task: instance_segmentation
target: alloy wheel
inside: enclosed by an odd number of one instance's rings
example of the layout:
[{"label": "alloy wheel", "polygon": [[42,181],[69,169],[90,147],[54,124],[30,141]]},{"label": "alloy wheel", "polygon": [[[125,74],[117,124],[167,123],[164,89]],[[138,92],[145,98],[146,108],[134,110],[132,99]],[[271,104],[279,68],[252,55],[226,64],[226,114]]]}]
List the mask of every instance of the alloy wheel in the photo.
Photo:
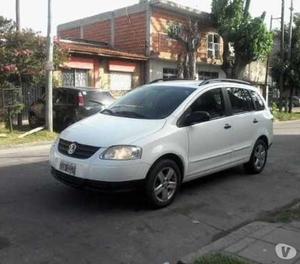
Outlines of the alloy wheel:
[{"label": "alloy wheel", "polygon": [[154,181],[153,191],[154,195],[158,201],[162,202],[166,202],[173,198],[174,195],[176,191],[178,183],[178,178],[176,172],[173,168],[169,167],[164,167],[166,168],[161,169],[157,174]]},{"label": "alloy wheel", "polygon": [[258,170],[262,169],[265,163],[266,159],[266,153],[267,153],[264,145],[260,144],[258,144],[255,149],[254,154],[254,165],[257,170]]}]

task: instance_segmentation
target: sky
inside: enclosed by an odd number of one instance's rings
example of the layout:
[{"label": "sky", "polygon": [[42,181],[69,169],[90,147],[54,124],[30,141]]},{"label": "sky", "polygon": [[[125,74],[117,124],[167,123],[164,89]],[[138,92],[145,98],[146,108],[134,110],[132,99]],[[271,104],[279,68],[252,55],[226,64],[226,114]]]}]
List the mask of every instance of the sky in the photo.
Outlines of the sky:
[{"label": "sky", "polygon": [[[57,25],[74,20],[112,10],[138,3],[138,0],[112,0],[108,1],[98,0],[52,0],[53,6],[53,31],[55,34]],[[31,28],[36,31],[38,31],[45,35],[47,31],[47,0],[20,0],[21,10],[21,26],[24,28]],[[251,0],[251,14],[254,16],[260,16],[265,10],[267,13],[266,22],[269,26],[270,16],[279,17],[281,12],[281,0]],[[0,15],[15,20],[15,0],[0,0]],[[178,3],[199,9],[199,10],[209,12],[211,4],[211,0],[177,0]],[[285,21],[289,22],[289,12],[290,0],[285,0],[286,6],[286,12]],[[300,0],[294,0],[295,11],[300,13]],[[274,27],[278,26],[279,21],[274,21]]]}]

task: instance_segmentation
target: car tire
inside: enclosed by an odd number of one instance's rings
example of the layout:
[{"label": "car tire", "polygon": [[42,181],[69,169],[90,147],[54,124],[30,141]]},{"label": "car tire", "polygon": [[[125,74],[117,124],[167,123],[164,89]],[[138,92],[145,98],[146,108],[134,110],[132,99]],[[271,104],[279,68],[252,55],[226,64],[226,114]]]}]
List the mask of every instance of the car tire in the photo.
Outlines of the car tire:
[{"label": "car tire", "polygon": [[148,174],[146,181],[145,188],[147,200],[149,204],[152,208],[158,209],[167,206],[173,202],[180,187],[181,183],[181,172],[176,162],[172,160],[168,159],[162,159],[153,165]]},{"label": "car tire", "polygon": [[258,174],[262,172],[265,166],[267,160],[268,152],[268,147],[265,141],[261,139],[258,139],[254,146],[249,162],[245,163],[244,166],[245,169],[247,173],[252,174]]}]

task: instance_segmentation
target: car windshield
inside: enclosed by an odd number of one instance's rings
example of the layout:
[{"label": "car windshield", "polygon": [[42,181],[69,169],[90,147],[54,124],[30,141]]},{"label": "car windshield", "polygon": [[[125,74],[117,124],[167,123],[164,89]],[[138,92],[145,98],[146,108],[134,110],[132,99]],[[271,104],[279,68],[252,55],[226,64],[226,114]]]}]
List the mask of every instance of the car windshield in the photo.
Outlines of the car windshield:
[{"label": "car windshield", "polygon": [[142,119],[163,119],[170,115],[188,96],[197,89],[185,87],[163,86],[143,86],[145,87],[138,88],[129,93],[125,96],[121,98],[116,102],[106,109],[102,111],[103,114]]}]

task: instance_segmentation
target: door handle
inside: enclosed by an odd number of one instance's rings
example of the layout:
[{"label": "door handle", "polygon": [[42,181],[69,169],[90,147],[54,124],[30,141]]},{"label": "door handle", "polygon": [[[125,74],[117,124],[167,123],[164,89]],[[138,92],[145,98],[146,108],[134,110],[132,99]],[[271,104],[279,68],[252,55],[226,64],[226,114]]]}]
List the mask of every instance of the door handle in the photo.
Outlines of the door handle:
[{"label": "door handle", "polygon": [[253,121],[254,124],[258,123],[259,121],[255,118]]},{"label": "door handle", "polygon": [[230,129],[232,126],[229,124],[225,124],[224,129]]}]

